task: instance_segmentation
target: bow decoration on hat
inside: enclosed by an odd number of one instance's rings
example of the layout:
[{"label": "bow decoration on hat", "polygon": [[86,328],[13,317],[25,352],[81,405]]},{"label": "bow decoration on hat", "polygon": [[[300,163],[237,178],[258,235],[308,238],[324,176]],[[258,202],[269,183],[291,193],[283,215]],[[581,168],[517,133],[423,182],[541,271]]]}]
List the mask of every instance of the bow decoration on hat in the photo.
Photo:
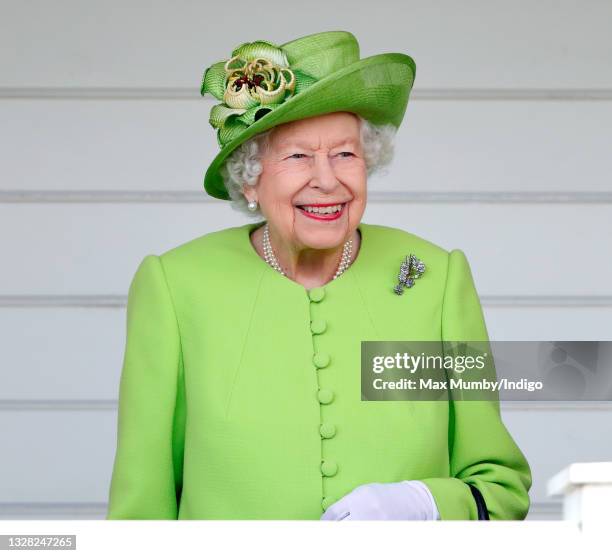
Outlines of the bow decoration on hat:
[{"label": "bow decoration on hat", "polygon": [[315,78],[299,70],[291,69],[285,52],[278,46],[262,39],[251,43],[243,43],[234,50],[230,59],[218,62],[206,69],[202,80],[201,95],[209,93],[222,102],[211,109],[209,122],[217,131],[217,139],[221,148],[243,132],[248,127],[267,113],[279,107],[285,101],[316,82]]}]

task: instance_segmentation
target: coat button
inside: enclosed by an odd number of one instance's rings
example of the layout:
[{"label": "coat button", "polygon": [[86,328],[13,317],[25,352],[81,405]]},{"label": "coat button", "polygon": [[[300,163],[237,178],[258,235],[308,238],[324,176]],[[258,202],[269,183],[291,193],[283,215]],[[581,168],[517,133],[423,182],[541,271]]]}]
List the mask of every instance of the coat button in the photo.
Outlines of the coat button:
[{"label": "coat button", "polygon": [[338,469],[336,462],[328,460],[321,462],[321,471],[323,475],[329,477],[333,476],[337,473]]},{"label": "coat button", "polygon": [[321,507],[322,505],[323,510],[327,510],[328,507],[332,505],[335,501],[335,499],[334,498],[330,496],[327,496],[322,499]]},{"label": "coat button", "polygon": [[333,391],[332,391],[328,389],[319,389],[318,394],[318,399],[321,404],[330,404],[334,397]]},{"label": "coat button", "polygon": [[320,334],[324,332],[326,329],[326,321],[323,319],[315,319],[311,321],[311,329],[312,333],[316,334]]},{"label": "coat button", "polygon": [[329,364],[330,360],[330,355],[324,352],[317,352],[319,353],[315,353],[313,357],[313,361],[314,365],[318,368],[323,368],[325,367]]},{"label": "coat button", "polygon": [[310,300],[314,302],[319,302],[324,298],[325,294],[325,289],[322,287],[317,287],[310,289],[308,293]]},{"label": "coat button", "polygon": [[321,437],[326,438],[330,438],[334,437],[336,433],[336,426],[330,423],[323,423],[320,427],[320,433]]}]

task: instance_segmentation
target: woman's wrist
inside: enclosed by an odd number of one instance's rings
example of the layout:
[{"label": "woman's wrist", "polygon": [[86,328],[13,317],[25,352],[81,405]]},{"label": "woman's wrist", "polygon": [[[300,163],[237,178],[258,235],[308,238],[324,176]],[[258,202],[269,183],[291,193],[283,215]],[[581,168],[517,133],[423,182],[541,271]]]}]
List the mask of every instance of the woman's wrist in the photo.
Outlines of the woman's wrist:
[{"label": "woman's wrist", "polygon": [[431,507],[431,512],[428,512],[427,520],[440,520],[440,516],[435,499],[426,484],[419,480],[404,480],[403,483],[409,484],[422,493],[422,496],[428,500]]}]

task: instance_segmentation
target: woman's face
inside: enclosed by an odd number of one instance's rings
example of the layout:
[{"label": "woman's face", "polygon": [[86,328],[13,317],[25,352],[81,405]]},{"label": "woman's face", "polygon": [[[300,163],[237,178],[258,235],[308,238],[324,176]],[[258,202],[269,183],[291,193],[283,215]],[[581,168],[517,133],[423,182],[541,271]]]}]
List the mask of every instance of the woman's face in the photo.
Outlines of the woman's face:
[{"label": "woman's face", "polygon": [[[309,248],[326,249],[343,244],[353,233],[360,222],[365,209],[367,188],[367,172],[361,144],[359,120],[355,114],[347,112],[336,112],[283,124],[273,129],[269,137],[269,146],[262,158],[262,172],[255,190],[262,212],[272,229],[296,249]],[[314,214],[305,211],[304,205],[340,205],[340,212],[331,214]]]}]

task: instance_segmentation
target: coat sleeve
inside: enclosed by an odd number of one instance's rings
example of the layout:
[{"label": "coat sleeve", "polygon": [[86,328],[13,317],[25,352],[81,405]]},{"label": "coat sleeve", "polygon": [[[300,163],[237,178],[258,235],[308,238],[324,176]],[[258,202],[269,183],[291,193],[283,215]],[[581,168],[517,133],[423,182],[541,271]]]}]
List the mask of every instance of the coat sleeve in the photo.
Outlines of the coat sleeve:
[{"label": "coat sleeve", "polygon": [[[527,514],[530,504],[528,492],[532,482],[531,472],[529,464],[502,421],[498,401],[449,400],[449,446],[450,476],[421,479],[432,492],[442,520],[478,520],[477,506],[468,484],[472,485],[480,491],[485,501],[491,520],[523,520]],[[447,341],[489,341],[483,314],[469,265],[465,255],[460,249],[454,249],[449,253],[447,277],[442,313],[442,340]]]},{"label": "coat sleeve", "polygon": [[182,381],[183,363],[178,325],[160,257],[148,254],[142,260],[131,282],[128,294],[125,348],[119,390],[116,451],[109,492],[109,499],[106,519],[177,519],[182,483],[182,460],[184,440],[184,387]]}]

